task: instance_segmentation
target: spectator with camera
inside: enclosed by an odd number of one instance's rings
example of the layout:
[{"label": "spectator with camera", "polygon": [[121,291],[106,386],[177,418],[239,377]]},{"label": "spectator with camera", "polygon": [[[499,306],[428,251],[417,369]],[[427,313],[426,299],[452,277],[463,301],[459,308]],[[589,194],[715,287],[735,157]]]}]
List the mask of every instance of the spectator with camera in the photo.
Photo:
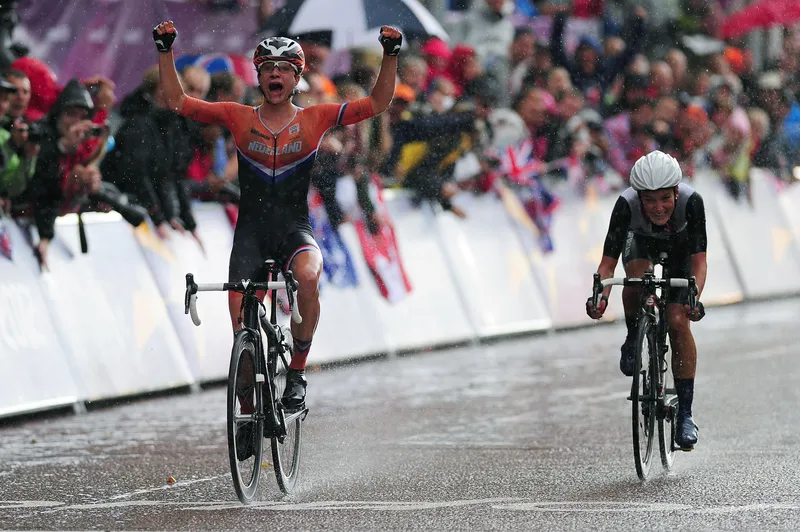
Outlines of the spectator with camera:
[{"label": "spectator with camera", "polygon": [[77,78],[68,82],[43,120],[33,125],[41,137],[39,141],[40,151],[33,176],[21,202],[32,212],[39,236],[35,252],[43,268],[47,268],[47,250],[54,236],[55,219],[60,215],[83,210],[90,202],[110,205],[135,226],[143,220],[142,213],[119,197],[118,191],[103,186],[98,161],[104,154],[109,134],[108,127],[95,121],[100,111],[104,111],[102,117],[113,102],[107,95],[98,97],[97,106],[88,89]]},{"label": "spectator with camera", "polygon": [[[28,139],[28,125],[18,118],[11,123],[8,129],[0,128],[0,210],[6,211],[10,205],[10,201],[20,196],[25,190],[34,172],[38,150],[38,145]],[[4,79],[0,79],[0,120],[7,122],[7,112],[10,107],[10,98],[13,98],[17,90],[15,86]]]},{"label": "spectator with camera", "polygon": [[13,124],[20,119],[24,119],[31,97],[31,84],[26,74],[20,70],[10,69],[3,74],[3,82],[13,86],[14,90],[9,92],[8,107],[4,115],[0,119],[0,126],[9,131],[11,131]]}]

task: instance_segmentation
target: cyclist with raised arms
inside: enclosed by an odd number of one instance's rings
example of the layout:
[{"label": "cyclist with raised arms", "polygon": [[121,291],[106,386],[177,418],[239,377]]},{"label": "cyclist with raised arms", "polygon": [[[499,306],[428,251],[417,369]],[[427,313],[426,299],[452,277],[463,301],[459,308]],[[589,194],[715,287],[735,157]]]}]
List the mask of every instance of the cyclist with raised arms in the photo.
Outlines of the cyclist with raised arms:
[{"label": "cyclist with raised arms", "polygon": [[[283,401],[288,410],[304,406],[307,382],[305,376],[306,361],[320,314],[318,285],[322,267],[322,257],[310,225],[307,200],[311,170],[321,139],[327,130],[338,125],[351,125],[379,114],[388,108],[394,94],[398,55],[402,44],[402,35],[397,29],[387,26],[381,28],[379,39],[384,51],[380,73],[369,96],[348,103],[315,105],[304,109],[293,105],[291,99],[305,66],[304,52],[297,42],[281,36],[262,40],[255,49],[253,60],[264,101],[260,106],[252,107],[232,102],[210,103],[187,96],[180,83],[171,48],[178,33],[172,21],[164,21],[153,30],[154,41],[159,52],[160,83],[166,106],[182,115],[200,122],[225,126],[231,131],[237,145],[241,191],[240,211],[229,262],[229,282],[258,278],[266,258],[273,258],[286,269],[291,269],[298,284],[298,306],[304,322],[291,324],[294,346]],[[240,328],[241,293],[229,292],[229,307],[234,333]]]},{"label": "cyclist with raised arms", "polygon": [[[678,161],[665,153],[656,150],[638,159],[630,173],[630,187],[621,194],[613,210],[601,261],[597,271],[602,280],[613,276],[621,253],[626,277],[638,278],[652,268],[660,253],[667,252],[669,259],[666,266],[671,277],[696,277],[698,302],[694,310],[689,306],[687,289],[671,289],[667,306],[667,322],[673,354],[672,361],[674,379],[679,402],[675,441],[680,448],[690,451],[697,442],[697,427],[692,418],[692,408],[697,352],[689,321],[699,321],[705,314],[703,306],[699,301],[706,280],[707,268],[706,255],[707,241],[705,212],[702,198],[693,188],[681,182],[682,172]],[[628,336],[621,348],[620,370],[627,376],[632,376],[634,370],[637,317],[641,296],[641,287],[624,287],[622,296]],[[606,309],[611,286],[605,288],[600,302],[596,309],[587,300],[587,313],[591,318],[599,319]]]}]

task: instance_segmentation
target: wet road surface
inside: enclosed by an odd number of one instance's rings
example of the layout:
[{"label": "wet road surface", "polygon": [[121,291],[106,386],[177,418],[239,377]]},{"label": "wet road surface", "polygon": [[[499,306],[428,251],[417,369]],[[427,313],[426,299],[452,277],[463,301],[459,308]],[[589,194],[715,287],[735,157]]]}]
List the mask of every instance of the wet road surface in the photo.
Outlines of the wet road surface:
[{"label": "wet road surface", "polygon": [[701,439],[695,452],[678,454],[673,474],[663,475],[657,457],[649,481],[640,483],[634,470],[630,431],[629,380],[618,371],[618,348],[624,337],[623,326],[613,325],[365,363],[311,374],[301,476],[295,493],[287,497],[279,493],[271,469],[264,470],[259,502],[245,508],[238,502],[230,482],[225,434],[224,388],[140,402],[84,414],[0,426],[0,529],[274,530],[647,530],[652,529],[797,530],[800,517],[800,336],[798,332],[799,300],[713,309],[694,329],[700,352],[694,409]]}]

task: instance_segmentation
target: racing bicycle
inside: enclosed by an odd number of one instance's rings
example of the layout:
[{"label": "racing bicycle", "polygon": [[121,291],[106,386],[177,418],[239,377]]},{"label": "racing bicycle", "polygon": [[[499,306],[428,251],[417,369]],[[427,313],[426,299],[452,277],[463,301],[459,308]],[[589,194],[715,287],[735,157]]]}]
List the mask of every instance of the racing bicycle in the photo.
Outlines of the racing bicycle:
[{"label": "racing bicycle", "polygon": [[697,292],[695,278],[670,278],[666,266],[668,255],[662,252],[657,262],[661,267],[662,276],[658,278],[653,271],[646,272],[641,278],[612,278],[601,280],[599,274],[594,274],[592,302],[597,308],[603,289],[608,286],[636,286],[642,288],[641,304],[638,310],[634,373],[629,399],[632,404],[632,430],[634,458],[637,476],[646,481],[654,455],[654,441],[657,427],[660,456],[663,467],[668,472],[672,469],[676,451],[680,449],[674,442],[678,407],[678,400],[673,379],[671,357],[666,355],[670,350],[666,314],[666,300],[670,289],[688,288],[690,308],[695,308]]},{"label": "racing bicycle", "polygon": [[[283,281],[278,280],[280,269],[271,258],[264,263],[267,282],[253,282],[246,280],[232,283],[196,284],[192,273],[186,274],[185,311],[198,327],[201,323],[196,309],[197,293],[205,291],[235,291],[243,294],[239,323],[243,327],[236,333],[231,355],[227,387],[227,436],[230,465],[235,492],[242,503],[247,504],[253,501],[258,491],[264,450],[263,439],[270,439],[275,476],[280,490],[288,495],[294,487],[298,477],[302,435],[302,424],[308,413],[307,408],[290,411],[283,405],[281,400],[286,384],[286,374],[292,354],[292,344],[289,327],[280,327],[277,322],[277,290],[286,290],[293,322],[302,323],[302,318],[295,303],[298,284],[290,271],[283,272]],[[265,305],[258,296],[265,291],[270,293],[270,310],[268,319]]]}]

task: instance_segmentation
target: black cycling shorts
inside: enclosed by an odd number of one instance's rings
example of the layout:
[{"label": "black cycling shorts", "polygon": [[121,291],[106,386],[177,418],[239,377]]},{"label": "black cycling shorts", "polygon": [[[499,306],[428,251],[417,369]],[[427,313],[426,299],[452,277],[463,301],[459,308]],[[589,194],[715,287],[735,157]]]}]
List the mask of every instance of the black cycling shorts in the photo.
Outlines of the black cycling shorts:
[{"label": "black cycling shorts", "polygon": [[[673,278],[689,278],[691,274],[691,255],[688,251],[688,240],[685,234],[680,233],[668,239],[651,238],[629,231],[625,243],[622,254],[623,266],[632,260],[645,259],[657,264],[661,252],[667,252],[668,260],[665,266],[666,274]],[[688,288],[670,288],[666,303],[676,303],[689,304]]]},{"label": "black cycling shorts", "polygon": [[242,280],[265,281],[264,264],[267,259],[273,259],[281,266],[284,271],[290,268],[293,260],[297,254],[306,251],[315,250],[321,255],[319,247],[310,231],[296,230],[282,235],[266,232],[260,232],[251,228],[241,228],[237,226],[234,236],[229,265],[229,282],[237,282]]}]

